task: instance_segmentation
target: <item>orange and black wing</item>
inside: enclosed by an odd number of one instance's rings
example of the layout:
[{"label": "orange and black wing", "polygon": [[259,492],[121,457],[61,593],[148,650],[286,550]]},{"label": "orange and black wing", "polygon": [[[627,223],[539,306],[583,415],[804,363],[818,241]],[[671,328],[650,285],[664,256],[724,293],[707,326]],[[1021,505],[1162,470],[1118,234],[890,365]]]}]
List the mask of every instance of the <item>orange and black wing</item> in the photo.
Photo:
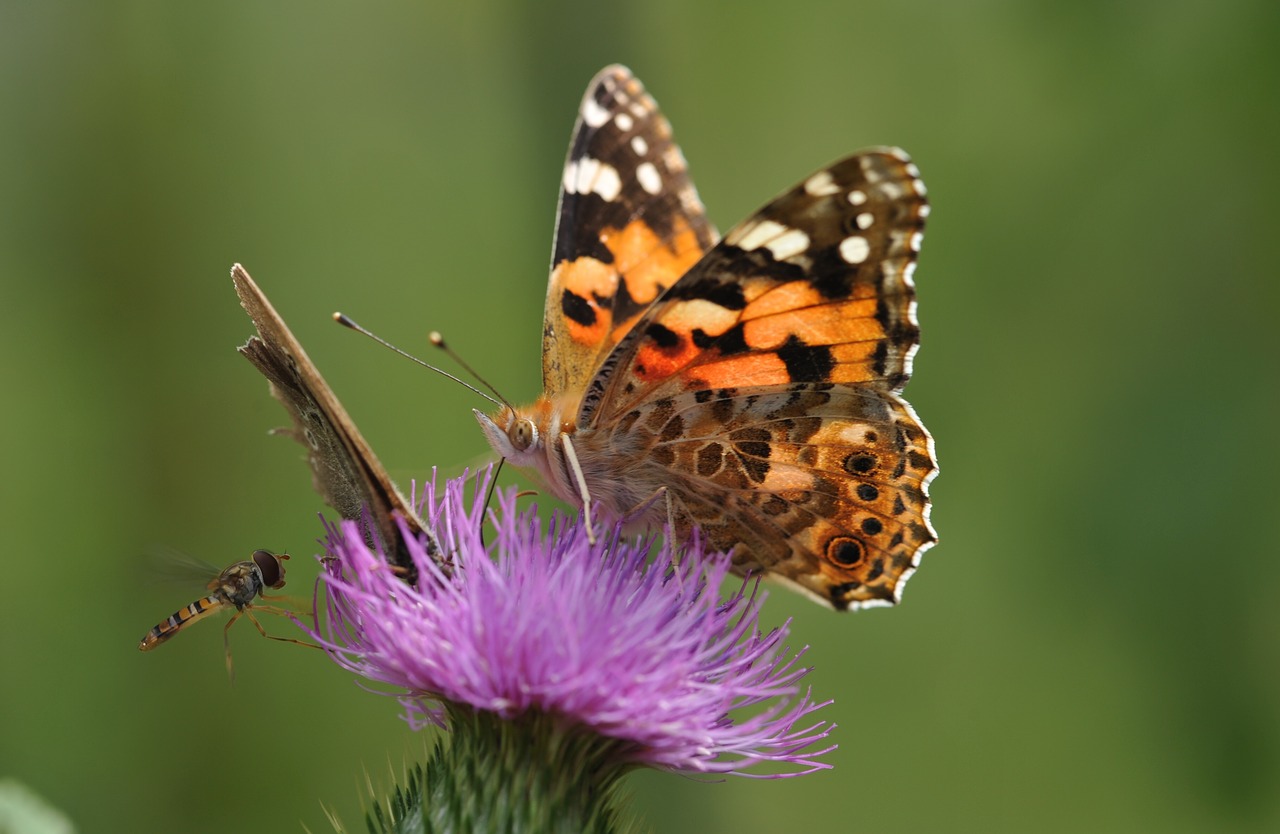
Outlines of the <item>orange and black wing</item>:
[{"label": "orange and black wing", "polygon": [[652,302],[704,254],[715,236],[687,173],[683,154],[672,140],[671,127],[652,98],[626,68],[612,65],[595,76],[581,104],[563,174],[544,320],[543,353],[543,392],[550,397],[581,391],[607,355]]}]

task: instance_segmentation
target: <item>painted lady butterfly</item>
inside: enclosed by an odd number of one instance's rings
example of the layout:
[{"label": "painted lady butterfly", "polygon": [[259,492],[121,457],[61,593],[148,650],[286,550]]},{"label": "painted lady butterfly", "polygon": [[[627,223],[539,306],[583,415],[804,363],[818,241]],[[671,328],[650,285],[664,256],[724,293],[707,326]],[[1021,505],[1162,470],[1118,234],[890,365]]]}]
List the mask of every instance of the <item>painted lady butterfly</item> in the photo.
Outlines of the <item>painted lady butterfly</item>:
[{"label": "painted lady butterfly", "polygon": [[272,395],[286,407],[294,427],[277,431],[298,441],[306,450],[316,492],[343,517],[361,522],[371,547],[381,544],[390,561],[400,569],[408,582],[416,582],[416,570],[396,522],[402,521],[411,534],[423,542],[427,552],[443,564],[444,556],[433,534],[393,482],[334,393],[278,313],[243,267],[237,263],[232,269],[233,282],[242,304],[259,333],[238,349],[269,381]]},{"label": "painted lady butterfly", "polygon": [[555,496],[612,519],[635,518],[660,526],[670,513],[682,537],[698,526],[711,545],[730,552],[738,573],[761,570],[837,610],[895,603],[924,551],[935,543],[926,488],[937,472],[931,438],[900,393],[908,380],[919,337],[912,278],[928,208],[918,170],[899,149],[872,149],[835,162],[772,201],[717,243],[667,122],[640,83],[623,67],[613,65],[593,79],[581,105],[563,176],[543,330],[543,394],[529,407],[476,414],[492,447],[503,457],[539,473]]}]

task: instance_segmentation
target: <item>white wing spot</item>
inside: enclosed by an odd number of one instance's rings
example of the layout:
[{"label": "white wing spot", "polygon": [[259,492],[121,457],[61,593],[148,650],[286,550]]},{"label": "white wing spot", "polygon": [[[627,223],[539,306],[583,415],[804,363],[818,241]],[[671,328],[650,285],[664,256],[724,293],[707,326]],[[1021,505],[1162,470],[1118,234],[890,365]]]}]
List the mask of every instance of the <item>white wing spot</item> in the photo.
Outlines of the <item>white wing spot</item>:
[{"label": "white wing spot", "polygon": [[631,116],[625,113],[618,113],[615,119],[616,124],[620,131],[627,132],[631,130],[634,125],[634,122]]},{"label": "white wing spot", "polygon": [[908,244],[911,250],[917,253],[921,251],[922,243],[922,234],[919,232],[915,232],[910,236]]},{"label": "white wing spot", "polygon": [[855,235],[844,239],[839,246],[840,255],[845,261],[851,264],[859,264],[865,261],[870,252],[868,243],[864,237]]},{"label": "white wing spot", "polygon": [[[704,209],[695,191],[691,188],[685,187],[678,192],[679,201],[686,212],[692,215],[699,215],[703,213]],[[711,236],[715,237],[714,231]]]},{"label": "white wing spot", "polygon": [[851,204],[855,206],[859,206],[865,204],[867,201],[867,197],[865,193],[859,190],[853,190],[848,194],[848,199]]},{"label": "white wing spot", "polygon": [[621,181],[617,170],[611,166],[589,157],[585,157],[567,164],[563,176],[563,188],[566,193],[577,194],[595,193],[608,202],[615,200],[621,191]]},{"label": "white wing spot", "polygon": [[804,189],[807,194],[816,197],[827,196],[838,193],[839,188],[835,183],[830,171],[824,170],[810,177],[804,184]]},{"label": "white wing spot", "polygon": [[780,236],[789,230],[786,227],[774,221],[765,219],[754,223],[749,223],[736,229],[726,237],[725,242],[747,251],[752,251]]},{"label": "white wing spot", "polygon": [[913,181],[913,186],[920,196],[924,196],[928,193],[924,183],[921,179],[918,178]]},{"label": "white wing spot", "polygon": [[636,135],[638,136],[633,137],[630,144],[633,151],[636,155],[643,157],[648,154],[648,145],[642,136]]},{"label": "white wing spot", "polygon": [[644,162],[638,166],[636,173],[637,179],[642,188],[649,194],[658,194],[662,188],[662,182],[661,177],[655,166],[649,162]]},{"label": "white wing spot", "polygon": [[908,195],[904,186],[900,182],[894,181],[890,181],[886,179],[878,185],[888,200],[896,201]]},{"label": "white wing spot", "polygon": [[917,166],[913,163],[908,163],[905,167],[905,169],[910,176],[918,179],[920,175],[920,172]]},{"label": "white wing spot", "polygon": [[648,114],[646,109],[641,103],[632,103],[630,109],[632,114],[638,119],[643,119]]},{"label": "white wing spot", "polygon": [[605,200],[611,202],[617,198],[621,190],[621,182],[618,172],[613,167],[600,162],[598,172],[594,179],[592,190]]},{"label": "white wing spot", "polygon": [[931,208],[928,204],[924,204],[919,207],[918,211],[918,215],[921,219],[928,218]]},{"label": "white wing spot", "polygon": [[668,170],[674,172],[680,172],[687,169],[687,163],[678,147],[674,145],[670,145],[663,154],[663,159]]},{"label": "white wing spot", "polygon": [[610,119],[609,111],[604,108],[593,97],[588,97],[584,102],[582,110],[582,118],[585,124],[593,128],[598,128],[605,124]]},{"label": "white wing spot", "polygon": [[786,230],[779,236],[764,245],[771,251],[775,259],[780,261],[803,253],[808,250],[810,242],[809,236],[799,229],[792,228]]},{"label": "white wing spot", "polygon": [[874,221],[874,215],[869,212],[858,213],[855,219],[855,221],[859,229],[865,230],[871,226]]}]

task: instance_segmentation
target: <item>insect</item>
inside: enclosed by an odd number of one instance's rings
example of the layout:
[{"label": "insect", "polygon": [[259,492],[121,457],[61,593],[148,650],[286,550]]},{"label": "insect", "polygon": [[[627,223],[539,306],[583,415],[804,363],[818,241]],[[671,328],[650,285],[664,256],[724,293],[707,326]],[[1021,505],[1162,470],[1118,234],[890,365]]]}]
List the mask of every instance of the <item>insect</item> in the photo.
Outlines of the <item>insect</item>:
[{"label": "insect", "polygon": [[902,393],[919,340],[913,275],[928,207],[917,167],[898,149],[871,149],[837,161],[782,194],[717,241],[669,127],[652,98],[625,67],[611,66],[595,76],[582,100],[562,180],[543,330],[543,394],[530,406],[475,413],[489,442],[501,457],[536,471],[555,496],[581,506],[589,526],[593,515],[662,525],[670,514],[681,537],[697,526],[713,547],[730,552],[737,573],[763,572],[838,610],[893,603],[936,535],[929,521],[928,485],[937,472],[932,440]]},{"label": "insect", "polygon": [[224,627],[224,640],[228,675],[234,675],[228,630],[242,615],[248,618],[263,636],[269,639],[303,645],[311,645],[299,640],[268,635],[251,610],[287,616],[290,612],[274,606],[254,605],[254,598],[259,597],[265,600],[282,599],[265,594],[266,589],[279,589],[285,585],[285,570],[283,562],[290,556],[260,549],[253,552],[250,559],[232,564],[213,577],[207,584],[209,594],[179,610],[152,628],[139,644],[140,651],[149,651],[165,642],[190,625],[213,614],[232,608],[237,610]]},{"label": "insect", "polygon": [[416,571],[397,524],[399,518],[425,545],[427,551],[445,567],[437,539],[393,482],[334,393],[287,326],[243,267],[237,263],[232,269],[232,278],[243,306],[259,332],[238,350],[268,379],[273,396],[283,404],[293,420],[293,428],[277,430],[297,441],[306,449],[315,489],[342,517],[362,523],[370,546],[382,546],[388,558],[410,583],[416,581]]}]

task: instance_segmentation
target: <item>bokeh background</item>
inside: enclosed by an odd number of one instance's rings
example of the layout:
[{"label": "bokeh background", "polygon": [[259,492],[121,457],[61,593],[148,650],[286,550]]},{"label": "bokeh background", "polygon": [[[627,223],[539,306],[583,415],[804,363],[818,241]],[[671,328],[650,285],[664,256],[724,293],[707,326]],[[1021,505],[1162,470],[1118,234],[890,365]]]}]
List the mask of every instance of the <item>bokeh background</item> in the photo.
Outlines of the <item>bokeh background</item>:
[{"label": "bokeh background", "polygon": [[7,318],[0,330],[3,568],[0,586],[0,774],[30,786],[87,831],[329,831],[322,805],[357,827],[365,771],[380,782],[430,741],[407,731],[392,701],[368,694],[318,654],[270,643],[237,626],[235,685],[223,671],[220,628],[208,623],[146,656],[134,648],[146,629],[196,594],[146,582],[144,554],[161,545],[227,564],[259,546],[292,551],[291,588],[308,589],[321,509],[297,446],[266,434],[286,417],[236,347],[252,333],[226,272],[241,260],[266,290],[399,481],[477,461],[486,448],[469,411],[479,401],[329,322],[339,308],[407,348],[427,352],[425,333],[438,328],[512,400],[538,393],[540,316],[558,178],[575,109],[588,78],[610,61],[630,64],[669,114],[712,218],[723,229],[821,165],[867,144],[900,144],[921,165],[934,206],[918,277],[924,341],[908,393],[936,437],[942,466],[932,516],[942,536],[898,608],[840,616],[776,590],[764,620],[793,618],[793,645],[811,644],[812,684],[839,725],[833,771],[792,781],[711,783],[651,772],[631,778],[635,810],[656,831],[1280,831],[1280,560],[1275,541],[1279,353],[1280,7],[1273,2],[647,2],[43,2],[0,5],[0,281]]}]

